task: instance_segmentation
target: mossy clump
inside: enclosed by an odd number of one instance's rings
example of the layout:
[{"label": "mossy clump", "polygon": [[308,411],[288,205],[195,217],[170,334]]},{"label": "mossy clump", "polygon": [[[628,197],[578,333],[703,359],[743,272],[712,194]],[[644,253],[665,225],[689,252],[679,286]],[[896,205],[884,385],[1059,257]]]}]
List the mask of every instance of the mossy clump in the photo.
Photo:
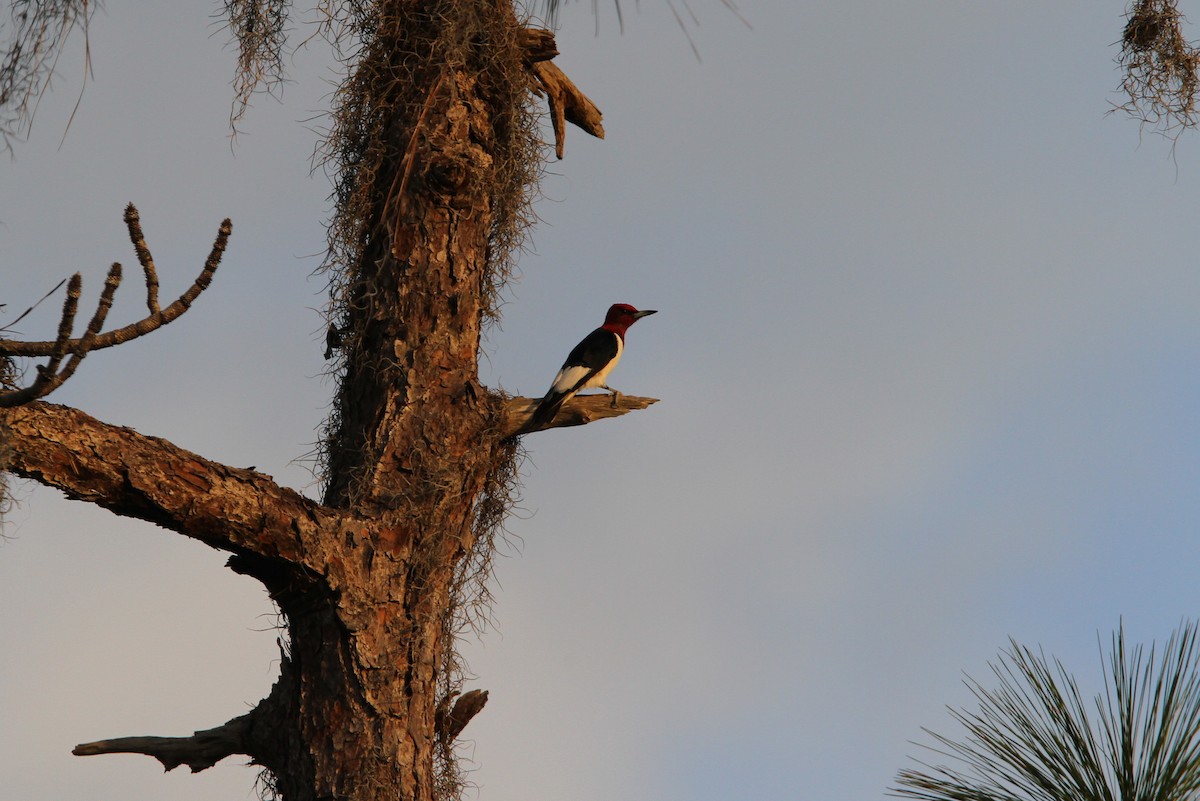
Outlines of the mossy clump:
[{"label": "mossy clump", "polygon": [[1177,8],[1176,0],[1136,0],[1129,9],[1117,60],[1124,74],[1121,88],[1127,99],[1117,108],[1171,139],[1200,124],[1200,112],[1197,107],[1197,93],[1200,88],[1200,51],[1184,37],[1182,29],[1184,18]]}]

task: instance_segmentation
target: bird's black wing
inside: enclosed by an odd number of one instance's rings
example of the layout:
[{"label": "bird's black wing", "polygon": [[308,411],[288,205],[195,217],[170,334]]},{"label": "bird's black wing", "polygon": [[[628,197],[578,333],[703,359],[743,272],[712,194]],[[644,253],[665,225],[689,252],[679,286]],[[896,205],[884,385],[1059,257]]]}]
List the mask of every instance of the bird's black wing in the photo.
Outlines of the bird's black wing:
[{"label": "bird's black wing", "polygon": [[553,384],[535,411],[530,422],[539,425],[547,423],[554,418],[562,404],[618,354],[618,335],[598,327],[578,343],[568,356]]},{"label": "bird's black wing", "polygon": [[570,353],[562,365],[563,369],[573,367],[585,367],[589,371],[571,389],[577,389],[589,378],[615,358],[618,352],[618,335],[602,328],[597,328],[580,341]]}]

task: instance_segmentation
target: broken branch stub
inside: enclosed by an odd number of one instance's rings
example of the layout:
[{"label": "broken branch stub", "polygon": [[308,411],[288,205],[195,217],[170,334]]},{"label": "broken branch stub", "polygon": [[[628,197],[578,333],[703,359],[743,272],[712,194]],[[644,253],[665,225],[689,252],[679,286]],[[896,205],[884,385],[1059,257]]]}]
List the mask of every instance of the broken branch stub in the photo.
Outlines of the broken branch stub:
[{"label": "broken branch stub", "polygon": [[551,61],[559,53],[552,32],[543,29],[523,28],[521,34],[521,45],[525,52],[525,59],[535,79],[531,89],[538,95],[545,94],[549,107],[555,139],[556,157],[561,160],[564,154],[565,125],[568,121],[601,140],[605,137],[600,109],[567,77],[562,70]]},{"label": "broken branch stub", "polygon": [[622,394],[616,398],[608,394],[591,394],[576,396],[563,404],[553,419],[541,425],[531,425],[530,421],[541,400],[540,398],[512,397],[505,400],[502,436],[507,437],[553,428],[583,425],[602,419],[620,416],[633,411],[645,409],[659,400],[655,398],[634,396]]},{"label": "broken branch stub", "polygon": [[246,736],[253,711],[212,729],[199,731],[188,737],[137,736],[96,741],[77,745],[72,751],[73,756],[86,756],[119,753],[131,753],[152,756],[162,764],[166,772],[184,764],[194,773],[210,768],[223,758],[236,754],[247,754]]},{"label": "broken branch stub", "polygon": [[553,32],[547,29],[526,27],[521,29],[520,34],[521,40],[520,44],[525,53],[525,60],[531,64],[552,59],[559,54]]},{"label": "broken branch stub", "polygon": [[435,713],[435,730],[445,743],[451,743],[456,739],[470,721],[481,711],[488,701],[488,691],[476,689],[465,693],[454,702],[452,708],[450,704],[454,694],[443,699]]}]

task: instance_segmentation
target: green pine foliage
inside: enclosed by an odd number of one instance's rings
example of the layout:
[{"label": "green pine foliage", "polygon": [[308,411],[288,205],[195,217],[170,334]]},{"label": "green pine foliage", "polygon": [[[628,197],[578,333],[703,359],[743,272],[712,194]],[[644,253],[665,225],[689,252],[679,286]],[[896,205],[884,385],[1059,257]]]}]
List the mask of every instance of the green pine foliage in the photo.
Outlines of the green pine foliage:
[{"label": "green pine foliage", "polygon": [[1127,647],[1122,625],[1113,635],[1110,649],[1102,656],[1106,673],[1104,690],[1086,701],[1075,680],[1059,661],[1015,642],[990,666],[998,683],[991,689],[968,677],[967,684],[979,703],[976,711],[950,710],[965,732],[956,738],[925,730],[936,744],[923,746],[938,760],[937,764],[915,759],[921,767],[900,771],[892,795],[928,801],[1192,801],[1200,796],[1200,670],[1196,622],[1187,622],[1171,636],[1162,650]]}]

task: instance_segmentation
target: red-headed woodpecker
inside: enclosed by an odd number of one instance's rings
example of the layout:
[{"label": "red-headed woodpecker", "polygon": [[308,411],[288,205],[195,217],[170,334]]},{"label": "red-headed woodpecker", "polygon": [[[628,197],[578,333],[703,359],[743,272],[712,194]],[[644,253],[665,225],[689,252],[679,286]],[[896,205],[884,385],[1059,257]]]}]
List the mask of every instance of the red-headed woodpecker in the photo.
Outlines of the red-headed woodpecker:
[{"label": "red-headed woodpecker", "polygon": [[604,324],[590,333],[571,351],[548,391],[531,417],[530,426],[543,425],[553,420],[562,405],[583,389],[602,388],[617,396],[618,392],[605,384],[607,377],[621,358],[626,330],[639,319],[656,313],[656,310],[638,310],[629,304],[614,304],[608,311]]}]

